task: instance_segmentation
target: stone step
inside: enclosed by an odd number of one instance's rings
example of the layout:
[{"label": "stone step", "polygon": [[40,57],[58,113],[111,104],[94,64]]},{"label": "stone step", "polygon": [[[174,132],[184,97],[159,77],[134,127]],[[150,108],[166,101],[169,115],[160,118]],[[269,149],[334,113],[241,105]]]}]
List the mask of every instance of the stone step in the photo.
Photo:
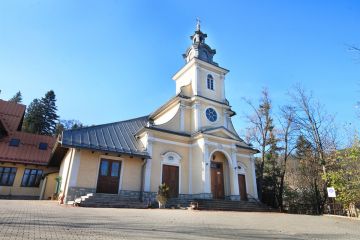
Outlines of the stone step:
[{"label": "stone step", "polygon": [[107,208],[147,208],[148,204],[144,202],[141,202],[138,197],[128,196],[123,196],[115,194],[107,194],[91,193],[80,197],[75,200],[77,204],[81,207],[97,207],[102,208],[100,207]]},{"label": "stone step", "polygon": [[103,208],[132,208],[143,209],[148,208],[148,205],[140,202],[138,203],[125,203],[120,202],[116,203],[80,203],[79,207],[86,207]]},{"label": "stone step", "polygon": [[210,199],[199,199],[194,201],[197,202],[198,206],[198,210],[211,210],[232,211],[239,211],[258,212],[273,212],[274,210],[261,203],[257,202],[243,201],[232,201],[228,200]]}]

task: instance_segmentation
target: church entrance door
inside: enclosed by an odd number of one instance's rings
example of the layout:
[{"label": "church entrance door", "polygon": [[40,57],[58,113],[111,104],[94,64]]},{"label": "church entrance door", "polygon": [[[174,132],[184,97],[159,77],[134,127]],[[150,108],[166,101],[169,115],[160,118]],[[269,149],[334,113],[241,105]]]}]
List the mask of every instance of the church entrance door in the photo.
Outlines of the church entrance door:
[{"label": "church entrance door", "polygon": [[246,183],[245,179],[245,175],[239,174],[238,176],[239,188],[240,196],[241,200],[246,201],[247,199]]},{"label": "church entrance door", "polygon": [[118,194],[119,186],[121,163],[120,161],[115,161],[107,159],[101,159],[97,184],[97,188],[96,192],[101,193]]},{"label": "church entrance door", "polygon": [[224,191],[224,183],[223,168],[223,164],[221,163],[215,162],[211,162],[211,189],[213,196],[214,199],[224,199],[225,196]]},{"label": "church entrance door", "polygon": [[162,179],[162,183],[165,183],[169,188],[169,196],[170,198],[174,198],[178,197],[179,189],[179,166],[163,165]]}]

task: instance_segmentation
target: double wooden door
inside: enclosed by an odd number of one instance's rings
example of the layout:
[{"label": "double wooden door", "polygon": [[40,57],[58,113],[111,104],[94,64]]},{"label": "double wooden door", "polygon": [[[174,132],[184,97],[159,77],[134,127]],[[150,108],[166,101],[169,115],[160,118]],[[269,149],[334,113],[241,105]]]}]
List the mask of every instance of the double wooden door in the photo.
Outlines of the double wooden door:
[{"label": "double wooden door", "polygon": [[179,189],[179,166],[163,165],[162,178],[162,183],[165,183],[169,188],[169,196],[170,198],[174,198],[178,197]]},{"label": "double wooden door", "polygon": [[221,163],[215,162],[211,162],[211,189],[213,196],[214,199],[224,199],[225,195],[224,190],[224,181],[223,168],[223,164]]},{"label": "double wooden door", "polygon": [[247,193],[246,186],[245,175],[240,174],[238,175],[239,191],[241,200],[246,201],[247,199]]},{"label": "double wooden door", "polygon": [[97,193],[104,193],[117,194],[119,189],[120,172],[121,168],[121,162],[107,159],[101,159],[97,184]]}]

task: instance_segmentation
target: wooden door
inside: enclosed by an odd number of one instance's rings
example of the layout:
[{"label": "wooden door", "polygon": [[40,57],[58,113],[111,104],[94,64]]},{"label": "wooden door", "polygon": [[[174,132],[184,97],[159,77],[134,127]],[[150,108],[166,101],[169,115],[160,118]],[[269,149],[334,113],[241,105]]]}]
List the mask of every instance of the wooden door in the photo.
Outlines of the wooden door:
[{"label": "wooden door", "polygon": [[225,196],[224,191],[224,184],[223,167],[223,163],[211,162],[211,189],[213,196],[214,199],[224,199]]},{"label": "wooden door", "polygon": [[107,159],[101,159],[97,184],[97,193],[103,193],[118,194],[120,176],[121,162]]},{"label": "wooden door", "polygon": [[162,183],[165,183],[169,188],[169,196],[170,198],[174,198],[178,197],[179,189],[179,166],[163,165],[162,179]]},{"label": "wooden door", "polygon": [[238,177],[239,187],[239,191],[241,200],[246,201],[247,199],[246,183],[245,179],[245,175],[239,174]]}]

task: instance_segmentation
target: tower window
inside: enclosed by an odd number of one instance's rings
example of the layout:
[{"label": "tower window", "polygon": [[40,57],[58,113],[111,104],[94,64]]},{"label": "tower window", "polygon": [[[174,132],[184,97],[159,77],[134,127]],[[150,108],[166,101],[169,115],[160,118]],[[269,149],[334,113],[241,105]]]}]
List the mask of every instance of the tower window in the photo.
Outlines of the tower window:
[{"label": "tower window", "polygon": [[207,79],[207,88],[211,90],[214,90],[214,82],[213,78],[211,74],[208,74]]}]

